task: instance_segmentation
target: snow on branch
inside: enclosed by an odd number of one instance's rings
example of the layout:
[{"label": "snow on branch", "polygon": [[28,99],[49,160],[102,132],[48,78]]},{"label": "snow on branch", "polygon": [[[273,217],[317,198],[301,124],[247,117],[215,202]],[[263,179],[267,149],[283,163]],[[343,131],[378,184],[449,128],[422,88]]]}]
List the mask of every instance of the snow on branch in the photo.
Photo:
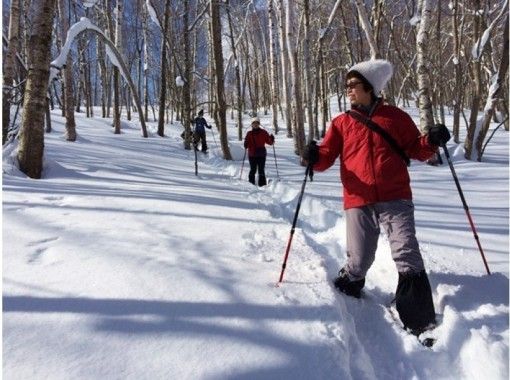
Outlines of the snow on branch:
[{"label": "snow on branch", "polygon": [[475,61],[480,59],[485,46],[490,37],[490,33],[495,26],[498,21],[505,13],[507,9],[508,5],[508,0],[506,0],[502,7],[500,12],[497,16],[487,28],[482,35],[480,39],[476,42],[471,51],[472,57]]},{"label": "snow on branch", "polygon": [[50,73],[49,84],[58,76],[61,69],[65,65],[68,53],[75,38],[81,33],[86,30],[91,30],[103,36],[105,42],[106,52],[112,64],[119,68],[120,73],[127,82],[127,75],[129,74],[124,72],[124,67],[119,61],[116,54],[111,47],[116,45],[104,34],[102,30],[95,25],[86,17],[82,17],[79,22],[75,23],[69,28],[64,46],[63,46],[59,55],[56,59],[51,62],[50,67]]},{"label": "snow on branch", "polygon": [[78,35],[85,30],[90,29],[96,30],[99,33],[104,35],[102,31],[89,20],[88,18],[82,17],[79,22],[72,25],[69,29],[67,34],[65,43],[61,50],[59,55],[56,59],[51,62],[50,67],[50,73],[49,84],[56,78],[59,73],[60,69],[65,65],[68,54],[70,50],[72,44],[77,35]]},{"label": "snow on branch", "polygon": [[146,0],[146,4],[149,15],[152,21],[162,30],[163,30],[160,23],[155,10],[152,5],[150,0]]}]

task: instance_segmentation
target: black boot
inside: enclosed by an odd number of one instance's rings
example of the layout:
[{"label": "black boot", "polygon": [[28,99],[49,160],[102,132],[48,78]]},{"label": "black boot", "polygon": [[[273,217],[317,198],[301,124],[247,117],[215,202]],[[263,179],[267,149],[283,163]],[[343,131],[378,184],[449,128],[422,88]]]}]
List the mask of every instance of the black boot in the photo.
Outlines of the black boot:
[{"label": "black boot", "polygon": [[425,271],[414,273],[399,273],[399,277],[395,300],[397,310],[404,327],[411,330],[414,335],[418,335],[435,325],[436,321],[431,289],[427,275]]},{"label": "black boot", "polygon": [[360,280],[353,281],[349,279],[347,272],[343,267],[339,272],[339,276],[334,280],[334,286],[341,292],[347,295],[352,296],[356,298],[360,298],[361,294],[361,290],[365,284],[365,280],[364,278]]}]

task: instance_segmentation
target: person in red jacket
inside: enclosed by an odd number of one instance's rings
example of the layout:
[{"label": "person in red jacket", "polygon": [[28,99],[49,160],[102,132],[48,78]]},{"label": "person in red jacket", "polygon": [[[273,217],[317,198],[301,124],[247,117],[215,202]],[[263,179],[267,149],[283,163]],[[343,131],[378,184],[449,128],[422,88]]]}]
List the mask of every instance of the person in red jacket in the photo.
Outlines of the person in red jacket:
[{"label": "person in red jacket", "polygon": [[251,124],[252,130],[247,133],[244,140],[244,146],[248,151],[248,155],[250,166],[250,170],[248,178],[250,183],[255,184],[255,175],[258,170],[258,186],[265,186],[267,182],[265,174],[265,165],[267,153],[265,146],[266,144],[270,145],[274,145],[274,136],[260,127],[260,120],[258,117],[254,117]]},{"label": "person in red jacket", "polygon": [[[386,104],[377,96],[383,89],[393,73],[392,64],[385,60],[371,60],[356,64],[347,73],[345,86],[351,105],[351,110],[334,118],[320,146],[313,142],[306,147],[303,157],[306,164],[311,165],[315,171],[325,171],[340,157],[340,172],[343,189],[347,236],[346,248],[347,261],[334,281],[334,286],[343,293],[359,298],[365,283],[365,276],[374,261],[381,225],[386,232],[399,276],[395,300],[398,313],[405,327],[417,335],[435,324],[435,314],[430,284],[425,269],[415,232],[414,208],[407,165],[409,158],[425,161],[435,153],[439,145],[445,144],[451,138],[445,125],[437,125],[430,128],[427,135],[422,135],[409,115],[399,108]],[[382,131],[374,129],[373,123],[377,124]]]}]

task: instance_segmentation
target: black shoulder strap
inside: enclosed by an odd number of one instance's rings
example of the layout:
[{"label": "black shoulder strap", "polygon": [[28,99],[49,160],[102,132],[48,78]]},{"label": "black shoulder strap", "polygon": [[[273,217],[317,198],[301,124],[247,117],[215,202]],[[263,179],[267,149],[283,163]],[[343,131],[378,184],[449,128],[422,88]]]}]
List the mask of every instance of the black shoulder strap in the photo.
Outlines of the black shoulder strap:
[{"label": "black shoulder strap", "polygon": [[381,135],[388,143],[392,147],[394,151],[400,155],[405,162],[407,166],[410,166],[410,160],[409,158],[395,140],[391,135],[376,123],[370,119],[365,117],[358,112],[354,111],[346,111],[350,116],[359,121],[369,128],[371,130]]}]

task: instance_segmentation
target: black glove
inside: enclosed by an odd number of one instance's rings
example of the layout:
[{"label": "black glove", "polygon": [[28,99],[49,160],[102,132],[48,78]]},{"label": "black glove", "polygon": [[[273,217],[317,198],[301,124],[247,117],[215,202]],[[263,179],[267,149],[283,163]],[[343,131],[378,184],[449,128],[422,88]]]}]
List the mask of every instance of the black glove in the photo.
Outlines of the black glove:
[{"label": "black glove", "polygon": [[272,144],[274,144],[275,138],[273,134],[272,134],[268,137],[270,137],[270,140]]},{"label": "black glove", "polygon": [[309,165],[313,165],[318,162],[319,158],[319,148],[316,141],[311,141],[305,148],[303,154],[303,160],[307,161]]},{"label": "black glove", "polygon": [[437,124],[430,128],[430,129],[428,133],[428,142],[433,145],[441,146],[445,144],[449,141],[451,137],[449,132],[447,128],[444,124]]},{"label": "black glove", "polygon": [[211,130],[212,126],[206,124],[206,126],[209,130],[210,128]]}]

